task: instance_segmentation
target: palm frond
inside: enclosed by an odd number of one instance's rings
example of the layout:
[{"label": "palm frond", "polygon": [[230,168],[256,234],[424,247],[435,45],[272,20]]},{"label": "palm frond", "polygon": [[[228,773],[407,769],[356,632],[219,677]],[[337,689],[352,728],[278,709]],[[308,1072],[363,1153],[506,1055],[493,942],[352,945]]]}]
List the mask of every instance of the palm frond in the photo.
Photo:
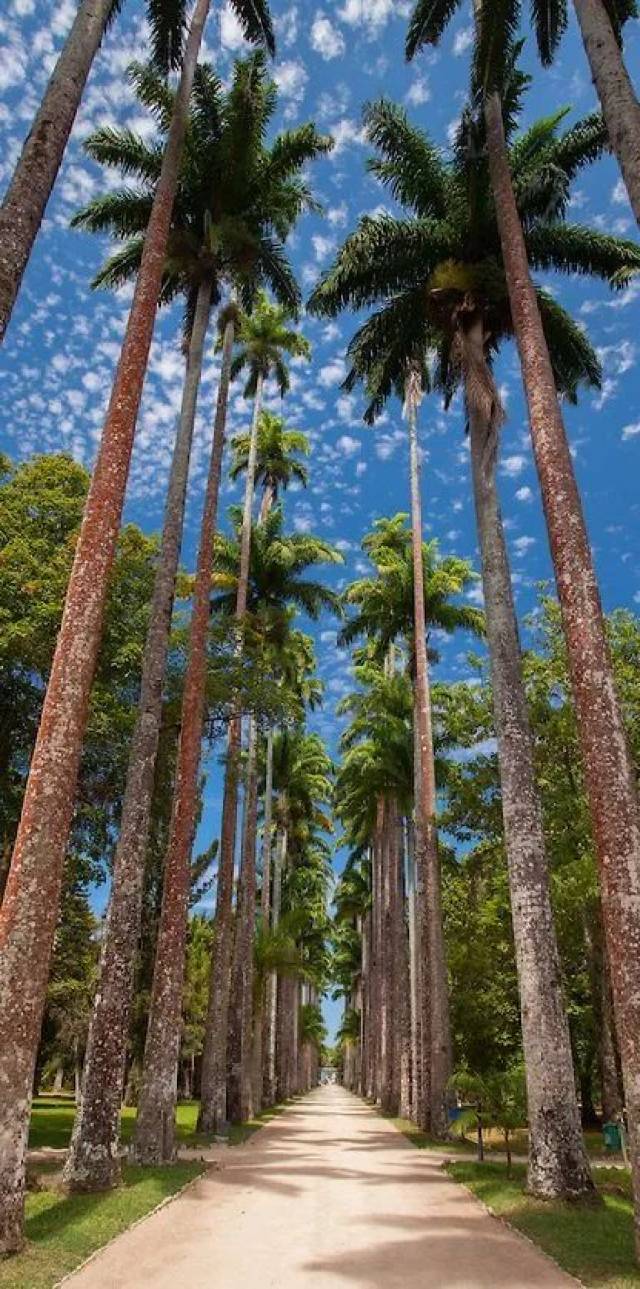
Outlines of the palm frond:
[{"label": "palm frond", "polygon": [[384,98],[366,105],[363,114],[367,138],[384,156],[368,161],[368,169],[378,177],[400,203],[411,207],[422,217],[444,218],[447,206],[446,198],[447,176],[440,152],[422,131],[411,125],[404,109]]},{"label": "palm frond", "polygon": [[555,298],[542,289],[537,289],[537,296],[543,327],[549,350],[558,392],[572,402],[577,402],[579,385],[584,385],[599,389],[602,378],[602,370],[600,361],[585,332]]},{"label": "palm frond", "polygon": [[544,66],[549,66],[552,62],[568,23],[568,11],[567,0],[531,0],[531,14],[541,60]]},{"label": "palm frond", "polygon": [[155,183],[159,179],[163,157],[163,149],[160,145],[148,146],[141,137],[128,128],[118,128],[107,126],[99,129],[90,135],[84,143],[84,149],[93,160],[101,164],[117,168],[126,176],[131,175]]},{"label": "palm frond", "polygon": [[527,249],[532,267],[544,270],[551,269],[601,277],[615,287],[624,285],[640,271],[640,247],[637,243],[582,226],[559,223],[555,224],[541,224],[526,232]]},{"label": "palm frond", "polygon": [[476,19],[476,37],[473,54],[473,83],[476,90],[485,96],[495,92],[501,94],[508,75],[512,68],[511,57],[512,51],[517,42],[521,7],[520,0],[482,0]]},{"label": "palm frond", "polygon": [[159,70],[164,76],[171,70],[179,67],[182,55],[187,16],[187,0],[147,0],[146,8],[148,21],[151,31],[152,60]]},{"label": "palm frond", "polygon": [[406,39],[405,51],[407,60],[412,60],[420,48],[426,44],[437,44],[449,22],[460,5],[461,0],[417,0],[416,4],[410,19]]},{"label": "palm frond", "polygon": [[122,238],[132,236],[146,230],[153,203],[153,194],[139,190],[124,189],[107,193],[95,199],[73,216],[70,222],[72,228],[80,228],[92,232],[111,232]]},{"label": "palm frond", "polygon": [[253,44],[264,45],[271,55],[275,55],[275,39],[269,6],[266,0],[231,0],[232,7],[241,25],[245,38]]}]

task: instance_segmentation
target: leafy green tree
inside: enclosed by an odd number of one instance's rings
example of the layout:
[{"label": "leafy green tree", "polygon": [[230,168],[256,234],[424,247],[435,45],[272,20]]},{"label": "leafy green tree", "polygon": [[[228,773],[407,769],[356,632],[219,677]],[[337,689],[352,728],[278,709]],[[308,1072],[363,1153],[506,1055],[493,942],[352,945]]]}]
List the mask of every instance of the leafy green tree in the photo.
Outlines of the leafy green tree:
[{"label": "leafy green tree", "polygon": [[[254,476],[256,486],[261,484],[263,489],[260,516],[261,522],[279,498],[280,492],[287,489],[293,481],[306,488],[308,481],[308,470],[301,459],[309,455],[309,441],[307,435],[300,431],[287,429],[283,418],[263,410],[259,418],[255,471]],[[251,444],[251,436],[247,434],[236,435],[232,444],[234,457],[229,476],[234,480],[248,469]]]}]

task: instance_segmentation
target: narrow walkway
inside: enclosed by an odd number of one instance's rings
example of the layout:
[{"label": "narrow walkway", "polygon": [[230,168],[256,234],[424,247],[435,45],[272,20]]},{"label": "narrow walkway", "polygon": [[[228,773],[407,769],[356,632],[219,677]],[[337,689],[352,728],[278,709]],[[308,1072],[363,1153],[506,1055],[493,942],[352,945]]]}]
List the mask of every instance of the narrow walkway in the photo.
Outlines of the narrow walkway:
[{"label": "narrow walkway", "polygon": [[527,1289],[576,1285],[545,1257],[486,1213],[465,1189],[450,1181],[439,1169],[437,1156],[413,1148],[395,1128],[339,1087],[320,1088],[263,1129],[247,1146],[225,1153],[222,1171],[209,1173],[174,1202],[125,1235],[70,1280],[71,1289],[123,1289],[151,1285],[158,1289],[363,1289],[424,1289],[428,1286],[452,1289]]}]

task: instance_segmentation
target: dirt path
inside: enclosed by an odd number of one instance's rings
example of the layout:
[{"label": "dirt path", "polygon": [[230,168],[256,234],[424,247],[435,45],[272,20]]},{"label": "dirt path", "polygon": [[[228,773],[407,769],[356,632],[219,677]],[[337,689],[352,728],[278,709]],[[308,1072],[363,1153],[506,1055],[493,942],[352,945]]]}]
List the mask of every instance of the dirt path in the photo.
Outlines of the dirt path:
[{"label": "dirt path", "polygon": [[450,1181],[438,1168],[438,1157],[415,1149],[393,1127],[340,1088],[321,1088],[263,1129],[247,1146],[227,1153],[222,1170],[207,1175],[177,1200],[119,1239],[70,1280],[70,1289],[123,1289],[151,1285],[156,1289],[352,1289],[481,1289],[531,1289],[535,1286],[560,1288],[577,1284],[527,1243],[488,1215],[465,1189]]}]

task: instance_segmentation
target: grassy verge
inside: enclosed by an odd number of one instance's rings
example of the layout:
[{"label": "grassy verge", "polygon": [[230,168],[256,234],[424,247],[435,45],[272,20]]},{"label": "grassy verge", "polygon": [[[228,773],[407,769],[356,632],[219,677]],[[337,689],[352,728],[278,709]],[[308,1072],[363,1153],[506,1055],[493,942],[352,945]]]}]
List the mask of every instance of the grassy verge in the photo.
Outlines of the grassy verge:
[{"label": "grassy verge", "polygon": [[[430,1137],[410,1121],[392,1117],[392,1121],[400,1132],[419,1149],[430,1149],[466,1157],[476,1155],[476,1142],[469,1137],[454,1137],[445,1143]],[[606,1163],[623,1164],[622,1155],[618,1152],[606,1151],[603,1145],[601,1133],[596,1130],[587,1130],[584,1134],[585,1144],[590,1158],[606,1167]],[[497,1129],[486,1129],[484,1136],[485,1152],[487,1156],[504,1154],[505,1150],[504,1138]],[[528,1131],[524,1128],[515,1131],[512,1136],[512,1152],[515,1157],[526,1158],[528,1147]]]},{"label": "grassy verge", "polygon": [[447,1165],[447,1171],[455,1180],[464,1184],[495,1213],[527,1236],[567,1271],[587,1286],[610,1289],[640,1289],[640,1271],[634,1261],[633,1223],[630,1175],[616,1168],[594,1167],[594,1177],[603,1199],[602,1207],[594,1207],[534,1200],[524,1192],[525,1166],[514,1164],[513,1178],[508,1179],[505,1164],[489,1162],[482,1164],[456,1160]]},{"label": "grassy verge", "polygon": [[123,1185],[114,1191],[100,1195],[67,1196],[54,1188],[28,1194],[26,1223],[27,1247],[19,1256],[0,1263],[0,1289],[50,1289],[91,1255],[152,1210],[165,1199],[173,1195],[203,1171],[203,1165],[189,1162],[156,1168],[125,1167]]},{"label": "grassy verge", "polygon": [[[29,1146],[32,1150],[47,1148],[65,1148],[69,1145],[75,1112],[75,1105],[71,1098],[44,1097],[34,1100],[30,1129]],[[196,1148],[210,1144],[211,1138],[197,1132],[198,1102],[187,1102],[178,1104],[176,1134],[179,1145]],[[246,1123],[231,1126],[228,1138],[229,1145],[240,1145],[273,1118],[284,1111],[290,1102],[270,1107]],[[135,1126],[136,1108],[126,1107],[122,1111],[121,1124],[122,1140],[126,1143],[132,1139]]]}]

